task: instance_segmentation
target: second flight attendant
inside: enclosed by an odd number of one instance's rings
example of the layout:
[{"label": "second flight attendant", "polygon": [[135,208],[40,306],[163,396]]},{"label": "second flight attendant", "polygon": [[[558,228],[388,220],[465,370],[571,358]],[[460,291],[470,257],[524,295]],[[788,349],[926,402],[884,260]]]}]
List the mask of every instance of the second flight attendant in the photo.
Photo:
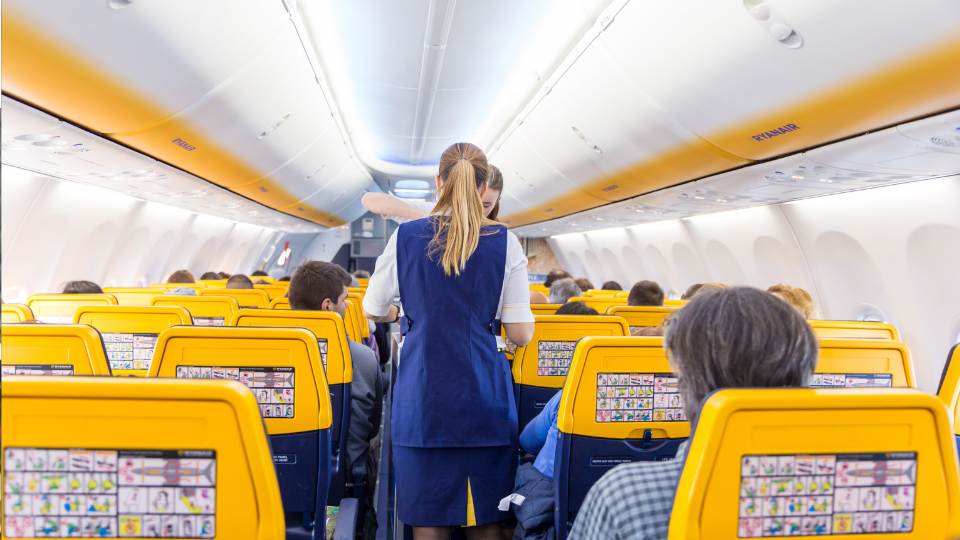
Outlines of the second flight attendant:
[{"label": "second flight attendant", "polygon": [[498,500],[512,492],[518,427],[509,366],[496,345],[501,322],[510,341],[523,345],[531,341],[534,319],[529,307],[527,262],[518,239],[503,226],[484,218],[481,199],[490,169],[482,151],[470,143],[456,143],[441,155],[437,181],[438,200],[430,216],[400,225],[377,262],[362,305],[368,317],[382,323],[398,319],[398,308],[390,303],[399,295],[408,326],[402,349],[393,400],[392,432],[399,520],[414,527],[414,538],[449,538],[449,526],[463,526],[469,539],[501,537],[499,523],[509,515],[497,509]]}]

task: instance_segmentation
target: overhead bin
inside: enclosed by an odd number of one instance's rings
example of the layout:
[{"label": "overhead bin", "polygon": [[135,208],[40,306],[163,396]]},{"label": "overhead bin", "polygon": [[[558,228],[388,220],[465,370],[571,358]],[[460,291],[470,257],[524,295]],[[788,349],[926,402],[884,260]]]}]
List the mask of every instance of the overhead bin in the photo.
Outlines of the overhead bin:
[{"label": "overhead bin", "polygon": [[[282,3],[216,1],[203,3],[177,2],[162,5],[114,4],[97,1],[69,2],[56,12],[32,2],[15,0],[3,6],[4,51],[17,50],[4,67],[6,92],[274,209],[326,226],[336,226],[355,216],[337,216],[334,211],[349,201],[311,196],[343,173],[343,162],[353,162],[298,35]],[[348,179],[340,184],[344,199],[360,197],[371,177],[354,162]],[[309,152],[312,144],[323,140],[323,152]],[[211,28],[230,28],[230,33],[215,32]],[[104,17],[113,17],[111,24],[103,24]]]}]

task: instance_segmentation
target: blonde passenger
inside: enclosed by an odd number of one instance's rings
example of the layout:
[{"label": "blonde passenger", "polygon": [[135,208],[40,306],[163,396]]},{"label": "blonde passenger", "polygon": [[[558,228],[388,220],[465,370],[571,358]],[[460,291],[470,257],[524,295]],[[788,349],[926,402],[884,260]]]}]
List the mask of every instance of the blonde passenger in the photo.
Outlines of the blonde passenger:
[{"label": "blonde passenger", "polygon": [[807,320],[813,316],[813,300],[811,294],[804,289],[780,283],[767,288],[767,292],[771,293],[792,306],[800,312]]}]

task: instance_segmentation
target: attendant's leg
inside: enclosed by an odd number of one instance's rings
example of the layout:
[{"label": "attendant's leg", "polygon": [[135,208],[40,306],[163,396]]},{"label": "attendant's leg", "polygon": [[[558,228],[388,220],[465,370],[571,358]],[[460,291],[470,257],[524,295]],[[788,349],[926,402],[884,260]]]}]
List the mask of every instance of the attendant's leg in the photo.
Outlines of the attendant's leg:
[{"label": "attendant's leg", "polygon": [[470,527],[463,529],[468,540],[502,540],[502,531],[500,523],[494,523],[485,525]]},{"label": "attendant's leg", "polygon": [[414,540],[449,540],[450,536],[450,532],[449,528],[443,527],[412,527]]}]

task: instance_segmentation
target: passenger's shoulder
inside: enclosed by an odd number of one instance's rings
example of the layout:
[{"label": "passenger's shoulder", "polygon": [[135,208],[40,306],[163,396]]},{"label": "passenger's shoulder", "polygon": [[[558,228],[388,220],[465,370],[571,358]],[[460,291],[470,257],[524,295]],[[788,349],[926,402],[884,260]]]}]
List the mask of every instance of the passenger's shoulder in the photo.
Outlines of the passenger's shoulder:
[{"label": "passenger's shoulder", "polygon": [[355,360],[358,358],[368,358],[375,359],[375,354],[371,348],[363,344],[350,340],[348,340],[351,357]]},{"label": "passenger's shoulder", "polygon": [[677,460],[669,460],[665,461],[650,461],[638,462],[620,465],[608,472],[596,483],[594,488],[600,496],[605,496],[607,502],[614,505],[625,504],[628,498],[623,495],[641,491],[645,491],[651,483],[661,484],[677,479],[682,468],[683,464]]}]

